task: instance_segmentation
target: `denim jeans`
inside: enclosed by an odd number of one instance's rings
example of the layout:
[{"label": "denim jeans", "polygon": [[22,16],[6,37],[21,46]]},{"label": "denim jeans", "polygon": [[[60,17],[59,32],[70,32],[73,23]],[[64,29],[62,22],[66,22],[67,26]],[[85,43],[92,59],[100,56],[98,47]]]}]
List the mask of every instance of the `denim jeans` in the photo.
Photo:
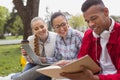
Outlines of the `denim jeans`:
[{"label": "denim jeans", "polygon": [[23,72],[28,70],[36,66],[35,64],[27,63],[23,71]]},{"label": "denim jeans", "polygon": [[36,80],[53,80],[49,77],[44,75],[40,75]]},{"label": "denim jeans", "polygon": [[16,74],[11,77],[11,79],[16,80],[51,80],[51,78],[42,74],[41,74],[37,72],[36,73],[36,69],[42,68],[41,67],[41,66],[29,63],[28,63],[23,71],[24,72],[18,73]]},{"label": "denim jeans", "polygon": [[[41,75],[35,80],[51,80],[51,78],[47,76],[43,75]],[[25,69],[22,71],[30,70],[28,69],[35,67],[33,66],[37,66],[35,64],[27,63]]]}]

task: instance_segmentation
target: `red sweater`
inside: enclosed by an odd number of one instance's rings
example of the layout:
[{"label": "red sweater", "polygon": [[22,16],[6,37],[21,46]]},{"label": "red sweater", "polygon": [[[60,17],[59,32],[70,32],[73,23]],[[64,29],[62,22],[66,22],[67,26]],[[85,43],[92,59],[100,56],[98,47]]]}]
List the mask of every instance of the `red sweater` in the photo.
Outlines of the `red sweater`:
[{"label": "red sweater", "polygon": [[[116,74],[112,74],[104,75],[100,74],[98,75],[100,79],[101,80],[120,80],[120,24],[116,23],[115,23],[114,27],[111,33],[110,32],[110,37],[108,42],[107,45],[108,52],[110,56],[113,63],[114,64],[117,71],[117,72]],[[97,60],[101,59],[100,58],[101,52],[101,48],[99,40],[97,40],[96,39],[93,37],[92,30],[90,29],[86,31],[84,36],[82,45],[80,50],[78,54],[78,58],[79,58],[87,54],[99,65],[99,63],[97,63]],[[96,41],[97,41],[97,45],[96,46]]]}]

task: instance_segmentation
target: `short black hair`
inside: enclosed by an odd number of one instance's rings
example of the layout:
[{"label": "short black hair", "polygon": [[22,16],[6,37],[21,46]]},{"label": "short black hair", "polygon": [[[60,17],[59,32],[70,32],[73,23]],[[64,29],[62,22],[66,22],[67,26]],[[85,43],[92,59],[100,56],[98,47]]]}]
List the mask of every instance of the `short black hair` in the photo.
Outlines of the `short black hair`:
[{"label": "short black hair", "polygon": [[86,0],[83,4],[81,9],[83,13],[84,12],[87,11],[91,6],[101,4],[99,5],[105,6],[102,0]]},{"label": "short black hair", "polygon": [[65,19],[66,19],[65,15],[61,12],[56,12],[54,13],[53,13],[50,20],[50,23],[53,27],[53,21],[56,17],[61,16],[65,17]]}]

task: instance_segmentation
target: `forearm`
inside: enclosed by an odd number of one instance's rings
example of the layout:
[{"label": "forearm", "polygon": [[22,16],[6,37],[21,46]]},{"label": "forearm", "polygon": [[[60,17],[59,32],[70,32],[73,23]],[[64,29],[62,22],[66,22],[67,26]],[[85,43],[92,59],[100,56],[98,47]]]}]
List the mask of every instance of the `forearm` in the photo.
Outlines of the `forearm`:
[{"label": "forearm", "polygon": [[52,64],[58,61],[56,58],[52,57],[46,57],[46,62]]}]

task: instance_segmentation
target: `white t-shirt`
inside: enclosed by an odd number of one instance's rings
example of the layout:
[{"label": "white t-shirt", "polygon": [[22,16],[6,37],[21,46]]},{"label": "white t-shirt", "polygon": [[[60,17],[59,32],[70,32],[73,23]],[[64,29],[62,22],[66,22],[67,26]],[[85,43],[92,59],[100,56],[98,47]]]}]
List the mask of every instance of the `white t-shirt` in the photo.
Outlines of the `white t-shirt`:
[{"label": "white t-shirt", "polygon": [[115,74],[117,71],[115,67],[112,62],[110,57],[106,46],[108,42],[110,35],[111,32],[114,26],[114,22],[115,23],[113,19],[111,19],[112,21],[110,28],[109,26],[109,31],[106,30],[104,31],[99,35],[98,35],[94,32],[93,31],[93,36],[96,37],[100,37],[100,42],[102,49],[102,51],[100,56],[100,60],[99,63],[100,61],[100,65],[102,69],[101,75],[102,74],[106,75],[109,74]]}]

